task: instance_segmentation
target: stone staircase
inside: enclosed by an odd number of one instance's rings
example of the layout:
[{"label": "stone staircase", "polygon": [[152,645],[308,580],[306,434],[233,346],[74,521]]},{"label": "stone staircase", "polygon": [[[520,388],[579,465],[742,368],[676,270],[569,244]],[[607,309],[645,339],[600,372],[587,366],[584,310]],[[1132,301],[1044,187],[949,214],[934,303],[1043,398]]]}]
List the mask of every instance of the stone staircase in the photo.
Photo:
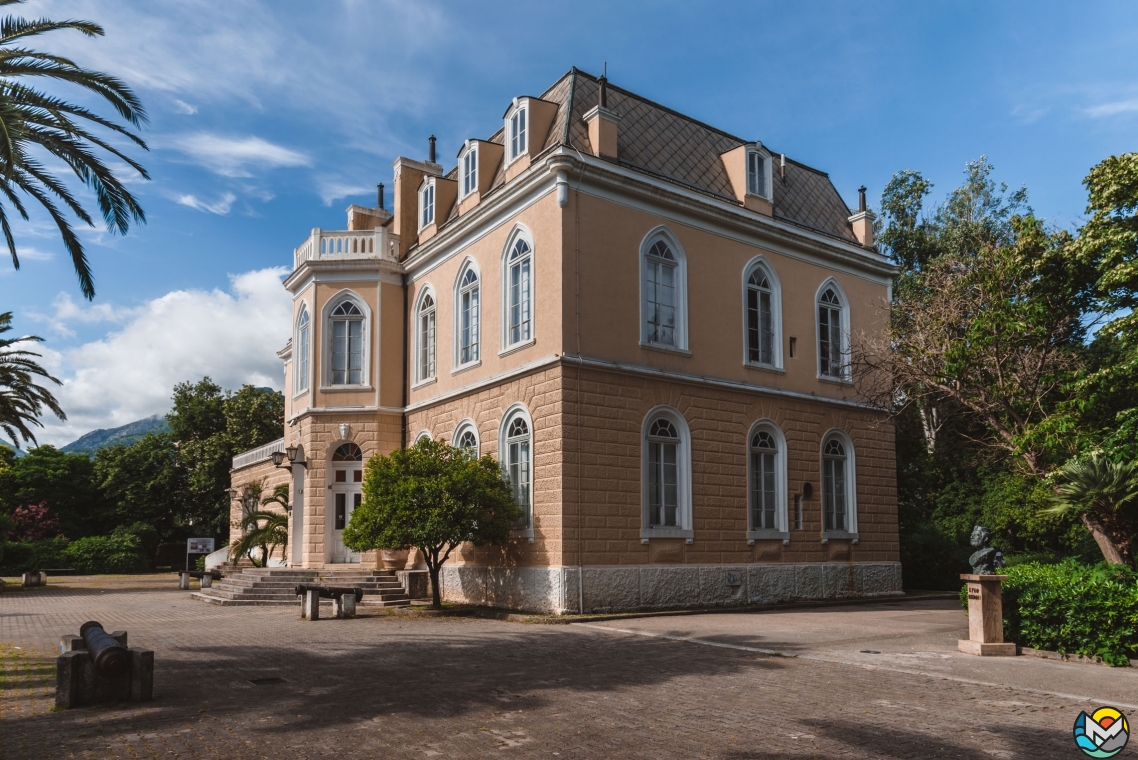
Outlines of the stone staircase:
[{"label": "stone staircase", "polygon": [[[299,599],[294,595],[295,585],[302,584],[359,587],[363,589],[362,606],[377,607],[400,607],[409,605],[410,601],[394,571],[362,569],[357,566],[343,566],[332,569],[314,570],[291,568],[245,568],[237,572],[227,573],[222,580],[214,582],[210,588],[194,592],[191,597],[221,606],[286,605],[299,606]],[[331,605],[332,599],[320,601]]]}]

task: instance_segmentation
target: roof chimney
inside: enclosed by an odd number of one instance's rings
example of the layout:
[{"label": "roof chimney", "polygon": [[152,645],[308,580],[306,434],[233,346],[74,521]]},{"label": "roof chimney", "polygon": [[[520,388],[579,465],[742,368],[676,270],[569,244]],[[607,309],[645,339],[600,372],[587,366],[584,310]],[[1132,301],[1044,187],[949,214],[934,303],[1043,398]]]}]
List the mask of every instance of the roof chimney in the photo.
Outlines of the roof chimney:
[{"label": "roof chimney", "polygon": [[384,184],[380,182],[377,186],[378,203],[377,204],[380,209],[384,209]]},{"label": "roof chimney", "polygon": [[848,218],[854,235],[860,244],[869,249],[874,246],[873,231],[873,226],[875,218],[875,213],[867,209],[865,185],[858,188],[859,198],[859,208],[857,213]]},{"label": "roof chimney", "polygon": [[603,75],[597,81],[599,86],[598,99],[598,104],[583,115],[583,119],[587,125],[589,138],[593,154],[597,156],[604,156],[613,159],[619,158],[617,149],[618,137],[619,115],[608,107],[607,86],[608,82],[607,76]]},{"label": "roof chimney", "polygon": [[607,108],[607,77],[603,75],[599,78],[599,83],[600,87],[599,92],[599,104],[600,108]]},{"label": "roof chimney", "polygon": [[436,138],[433,134],[429,138],[429,156],[428,161],[431,163],[436,163]]}]

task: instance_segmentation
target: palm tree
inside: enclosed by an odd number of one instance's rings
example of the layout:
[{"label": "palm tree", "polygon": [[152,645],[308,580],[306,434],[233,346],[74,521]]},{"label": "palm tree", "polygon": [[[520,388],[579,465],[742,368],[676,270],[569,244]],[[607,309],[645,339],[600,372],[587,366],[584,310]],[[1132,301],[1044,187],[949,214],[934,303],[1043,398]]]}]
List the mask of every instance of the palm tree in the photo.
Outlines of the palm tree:
[{"label": "palm tree", "polygon": [[1058,470],[1056,493],[1052,498],[1054,506],[1043,511],[1050,514],[1077,513],[1091,533],[1108,563],[1131,565],[1133,559],[1131,542],[1134,535],[1136,515],[1130,513],[1130,508],[1138,504],[1138,463],[1115,463],[1102,458],[1096,454],[1087,459],[1070,460]]},{"label": "palm tree", "polygon": [[[37,376],[59,385],[60,381],[52,376],[36,361],[41,355],[18,347],[22,343],[43,341],[39,336],[25,336],[18,338],[0,338],[0,429],[14,444],[19,445],[18,435],[26,443],[37,443],[31,427],[44,427],[39,419],[45,407],[62,420],[67,418],[52,393],[34,381]],[[0,336],[11,330],[12,312],[0,313]]]},{"label": "palm tree", "polygon": [[[73,29],[89,37],[103,36],[104,30],[94,22],[71,20],[57,22],[46,19],[31,20],[10,16],[0,19],[0,226],[16,269],[20,266],[6,202],[26,221],[29,216],[23,195],[42,206],[57,226],[80,283],[81,292],[89,301],[95,294],[92,275],[83,246],[69,222],[67,211],[91,227],[95,224],[68,187],[46,168],[37,155],[44,152],[60,160],[96,197],[101,215],[110,231],[126,234],[131,223],[145,223],[145,214],[135,198],[97,154],[99,149],[122,161],[146,179],[150,178],[143,167],[102,137],[94,134],[91,127],[100,127],[147,150],[146,144],[130,130],[85,108],[27,86],[28,78],[38,77],[79,86],[109,103],[123,120],[138,128],[148,120],[143,106],[131,89],[116,77],[82,68],[69,59],[23,47],[26,39],[57,30]],[[0,0],[2,6],[18,4],[24,0]]]},{"label": "palm tree", "polygon": [[261,548],[260,565],[266,567],[268,559],[278,546],[284,547],[283,557],[287,557],[288,527],[288,510],[289,487],[285,484],[276,487],[271,495],[267,497],[261,502],[262,506],[276,504],[285,508],[286,512],[266,511],[255,511],[244,515],[241,523],[242,537],[230,547],[230,556],[235,558],[245,554],[253,561],[252,552],[254,548]]}]

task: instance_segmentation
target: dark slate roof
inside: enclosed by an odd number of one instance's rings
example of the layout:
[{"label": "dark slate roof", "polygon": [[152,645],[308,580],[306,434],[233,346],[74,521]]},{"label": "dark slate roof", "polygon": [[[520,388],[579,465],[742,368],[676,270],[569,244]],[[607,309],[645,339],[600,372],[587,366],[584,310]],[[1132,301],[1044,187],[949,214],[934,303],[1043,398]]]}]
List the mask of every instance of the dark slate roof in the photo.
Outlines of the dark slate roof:
[{"label": "dark slate roof", "polygon": [[[619,115],[618,145],[619,165],[739,205],[720,155],[750,142],[717,129],[615,86],[610,82],[608,86],[608,108]],[[777,152],[774,179],[774,217],[787,222],[848,241],[856,243],[848,218],[851,213],[826,174],[787,158],[784,180],[779,178]],[[539,97],[558,104],[558,110],[542,151],[564,144],[591,156],[592,150],[583,116],[598,103],[599,83],[596,77],[573,68]],[[487,196],[506,183],[503,160],[497,168]],[[504,130],[500,129],[489,138],[490,142],[504,144]],[[458,216],[456,203],[447,221]]]}]

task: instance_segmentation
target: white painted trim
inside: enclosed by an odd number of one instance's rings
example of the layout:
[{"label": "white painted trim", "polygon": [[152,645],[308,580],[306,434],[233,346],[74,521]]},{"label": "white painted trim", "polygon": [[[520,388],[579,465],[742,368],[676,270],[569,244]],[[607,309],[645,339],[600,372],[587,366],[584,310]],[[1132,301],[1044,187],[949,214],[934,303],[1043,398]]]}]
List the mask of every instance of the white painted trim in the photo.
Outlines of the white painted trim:
[{"label": "white painted trim", "polygon": [[[479,182],[478,151],[478,139],[469,139],[464,142],[463,147],[457,158],[458,164],[458,200],[463,200],[469,195],[478,192]],[[472,151],[475,155],[474,160],[474,178],[473,189],[468,191],[465,189],[466,183],[466,158]]]},{"label": "white painted trim", "polygon": [[410,404],[404,409],[398,411],[411,412],[456,398],[512,379],[558,362],[560,357],[556,354],[548,356],[474,382],[468,385],[425,399]]},{"label": "white painted trim", "polygon": [[[782,293],[780,280],[775,269],[766,256],[761,254],[752,258],[742,270],[742,296],[741,311],[743,334],[743,364],[751,368],[784,371],[783,355],[783,341]],[[747,312],[748,308],[748,280],[752,272],[757,268],[763,270],[771,290],[772,316],[773,364],[749,361]]]},{"label": "white painted trim", "polygon": [[[530,107],[528,95],[514,98],[504,117],[504,149],[505,167],[507,168],[522,156],[530,155],[531,133],[530,126],[532,109]],[[515,155],[511,155],[512,141],[510,130],[510,123],[514,113],[520,108],[525,110],[524,122],[525,146]]]},{"label": "white painted trim", "polygon": [[[819,500],[821,508],[822,541],[826,542],[830,539],[850,539],[856,544],[859,538],[857,520],[857,478],[856,453],[852,440],[846,432],[838,428],[831,428],[822,437],[818,452],[819,476]],[[824,452],[826,443],[834,439],[840,440],[846,451],[846,475],[847,525],[845,531],[825,531],[825,505]]]},{"label": "white painted trim", "polygon": [[[816,291],[813,303],[813,317],[815,329],[815,339],[816,379],[825,382],[837,383],[847,385],[851,382],[850,345],[850,327],[851,323],[850,302],[839,282],[832,276],[823,281]],[[840,324],[840,345],[839,350],[843,360],[840,376],[822,375],[821,368],[820,325],[818,316],[821,295],[829,288],[834,289],[839,300]]]},{"label": "white painted trim", "polygon": [[[643,419],[640,439],[641,457],[640,481],[642,506],[641,523],[641,541],[656,537],[684,537],[690,544],[693,538],[692,491],[692,467],[691,434],[687,421],[679,411],[667,405],[659,405],[650,409]],[[678,526],[650,527],[648,497],[648,433],[651,423],[660,418],[664,418],[676,425],[680,438],[677,448],[677,470]]]},{"label": "white painted trim", "polygon": [[[526,224],[518,222],[514,226],[509,235],[500,257],[500,354],[533,342],[536,337],[536,295],[537,291],[536,286],[536,249],[532,233]],[[530,336],[516,343],[509,343],[509,299],[510,295],[508,258],[514,245],[521,238],[529,248],[530,272],[529,293],[530,315]]]},{"label": "white painted trim", "polygon": [[[771,418],[763,418],[754,422],[748,430],[744,444],[746,455],[747,479],[747,537],[749,541],[773,538],[789,543],[788,468],[788,452],[786,438],[779,425]],[[759,430],[771,433],[776,443],[775,464],[776,477],[775,492],[776,510],[775,514],[776,526],[772,529],[757,528],[753,522],[753,511],[750,501],[753,488],[752,484],[753,472],[751,466],[751,440]]]},{"label": "white painted trim", "polygon": [[[310,309],[306,299],[300,298],[300,310],[294,321],[293,330],[294,340],[290,343],[295,349],[294,368],[292,380],[292,400],[311,392],[314,383],[313,370],[315,365],[313,351],[316,327],[312,309]],[[303,358],[307,360],[307,375],[304,389],[297,389],[297,380],[301,357],[299,336],[301,316],[308,314],[308,344],[306,354]]]},{"label": "white painted trim", "polygon": [[[435,181],[436,177],[429,175],[423,178],[417,191],[418,204],[417,205],[417,231],[421,233],[427,227],[433,224],[437,224],[438,214],[437,189]],[[424,200],[424,196],[429,188],[431,192],[431,219],[425,223],[423,219],[425,207]]]},{"label": "white painted trim", "polygon": [[420,430],[413,440],[412,445],[416,444],[424,438],[433,439],[433,437],[430,431],[426,429],[422,429],[424,430]]},{"label": "white painted trim", "polygon": [[[426,283],[420,289],[415,301],[412,312],[411,319],[414,338],[413,345],[414,354],[412,374],[415,380],[413,388],[433,382],[437,378],[439,359],[438,344],[439,322],[438,317],[440,304],[434,288],[430,283]],[[425,337],[422,333],[421,326],[421,314],[422,302],[428,296],[432,297],[435,320],[434,349],[434,373],[424,376],[420,375],[422,349]]]},{"label": "white painted trim", "polygon": [[525,404],[521,402],[515,402],[508,407],[504,413],[499,424],[498,441],[498,463],[508,478],[509,463],[507,457],[508,426],[515,418],[520,416],[526,423],[529,433],[529,504],[522,507],[526,510],[526,523],[524,527],[514,528],[515,535],[533,540],[534,520],[535,466],[536,431],[531,414]]},{"label": "white painted trim", "polygon": [[[483,346],[482,336],[485,307],[482,290],[483,279],[477,261],[472,257],[467,255],[462,263],[454,280],[452,295],[452,375],[469,368],[476,366],[480,363]],[[478,299],[478,315],[476,333],[473,337],[478,349],[471,360],[464,363],[460,362],[461,352],[461,306],[460,299],[462,287],[461,283],[468,270],[473,271],[478,281],[472,290],[477,291]]]},{"label": "white painted trim", "polygon": [[[773,203],[773,158],[770,152],[759,141],[748,146],[745,152],[744,177],[744,189],[745,195],[761,198]],[[765,173],[764,181],[766,193],[753,193],[750,188],[750,154],[758,154],[764,159]]]},{"label": "white painted trim", "polygon": [[[322,354],[320,358],[321,375],[318,382],[313,381],[313,385],[321,391],[333,390],[374,390],[371,386],[373,330],[375,333],[374,340],[378,340],[378,331],[374,323],[373,309],[357,292],[346,288],[339,291],[326,301],[321,311]],[[362,375],[360,384],[333,385],[329,382],[332,377],[332,339],[331,312],[346,300],[351,300],[363,313],[361,334],[362,344]]]},{"label": "white painted trim", "polygon": [[[669,350],[688,351],[687,270],[687,259],[686,254],[676,235],[664,225],[658,225],[647,233],[642,240],[639,249],[640,293],[640,343]],[[666,242],[674,255],[676,263],[676,308],[675,345],[652,342],[648,339],[647,314],[647,274],[646,257],[651,247],[658,241]]]},{"label": "white painted trim", "polygon": [[535,345],[536,341],[536,338],[532,337],[527,340],[514,345],[506,349],[499,351],[497,355],[500,357],[504,357]]},{"label": "white painted trim", "polygon": [[464,418],[456,427],[452,437],[451,445],[457,448],[459,445],[459,440],[461,435],[468,430],[472,431],[476,442],[475,449],[475,457],[481,456],[481,442],[479,432],[477,426],[471,418]]}]

